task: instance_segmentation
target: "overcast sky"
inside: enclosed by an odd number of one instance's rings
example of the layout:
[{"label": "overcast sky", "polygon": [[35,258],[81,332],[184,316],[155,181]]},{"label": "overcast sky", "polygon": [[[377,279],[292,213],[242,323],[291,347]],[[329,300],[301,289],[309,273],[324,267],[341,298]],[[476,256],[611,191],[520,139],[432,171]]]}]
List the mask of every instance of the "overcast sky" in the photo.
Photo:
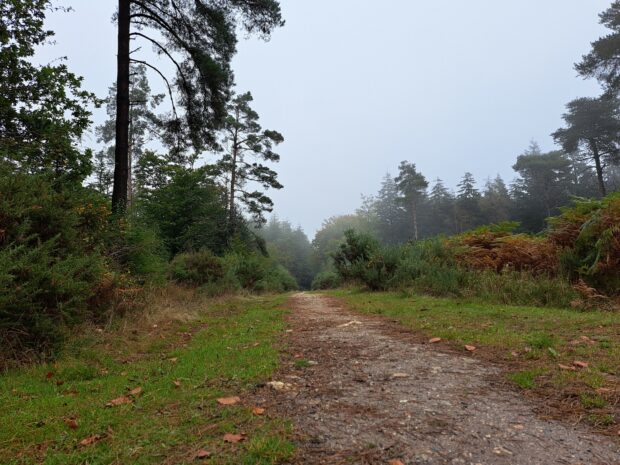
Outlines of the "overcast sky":
[{"label": "overcast sky", "polygon": [[[360,205],[360,196],[375,194],[386,171],[395,174],[400,160],[412,160],[430,181],[440,176],[453,189],[465,171],[472,171],[481,186],[486,178],[500,173],[507,181],[513,180],[512,164],[533,138],[546,150],[554,148],[550,133],[561,126],[564,105],[573,98],[599,94],[598,84],[578,79],[572,65],[589,49],[589,44],[604,33],[596,15],[608,7],[611,0],[522,0],[515,2],[492,0],[280,0],[287,26],[276,31],[268,44],[254,38],[241,41],[234,65],[239,92],[252,91],[264,127],[282,132],[286,140],[279,150],[283,160],[276,169],[286,189],[272,194],[278,216],[300,225],[311,237],[326,217],[353,212]],[[56,31],[57,44],[41,53],[44,60],[67,55],[71,70],[85,77],[85,87],[103,97],[115,77],[116,33],[110,19],[117,2],[110,0],[62,0],[76,11],[52,16],[47,25]],[[106,118],[103,109],[95,114],[96,122]],[[84,144],[95,145],[91,136]]]}]

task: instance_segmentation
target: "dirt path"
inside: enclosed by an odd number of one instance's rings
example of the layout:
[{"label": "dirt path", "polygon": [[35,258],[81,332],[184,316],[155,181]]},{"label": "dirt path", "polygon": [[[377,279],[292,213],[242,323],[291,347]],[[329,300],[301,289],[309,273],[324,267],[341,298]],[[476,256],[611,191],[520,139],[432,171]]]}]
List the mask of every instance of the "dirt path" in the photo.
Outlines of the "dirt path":
[{"label": "dirt path", "polygon": [[538,419],[528,401],[516,393],[499,388],[490,381],[497,378],[497,368],[465,356],[441,353],[434,347],[414,343],[395,333],[393,325],[380,319],[351,314],[329,299],[319,296],[301,293],[294,296],[292,303],[294,311],[291,317],[291,349],[298,360],[310,360],[311,366],[282,373],[281,381],[287,383],[284,390],[270,389],[271,394],[264,393],[276,409],[293,420],[300,439],[300,452],[297,463],[312,464],[386,464],[398,458],[405,464],[509,464],[620,465],[620,447],[611,439],[560,423]]}]

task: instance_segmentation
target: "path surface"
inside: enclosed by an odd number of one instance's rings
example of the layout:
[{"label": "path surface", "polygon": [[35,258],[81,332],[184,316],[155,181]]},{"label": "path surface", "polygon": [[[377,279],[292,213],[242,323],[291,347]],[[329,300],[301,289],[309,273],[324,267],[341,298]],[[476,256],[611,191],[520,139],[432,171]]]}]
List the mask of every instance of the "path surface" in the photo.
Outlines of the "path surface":
[{"label": "path surface", "polygon": [[557,422],[539,420],[533,411],[534,406],[517,393],[499,388],[490,381],[497,378],[498,369],[466,356],[441,353],[437,348],[413,343],[394,330],[394,325],[381,319],[351,314],[332,300],[320,296],[301,293],[294,296],[291,320],[291,349],[297,358],[317,362],[308,368],[293,370],[281,374],[281,381],[287,383],[284,390],[271,389],[270,399],[274,408],[293,420],[300,438],[300,452],[297,464],[387,464],[396,458],[405,464],[562,465],[620,465],[620,448],[614,440]]}]

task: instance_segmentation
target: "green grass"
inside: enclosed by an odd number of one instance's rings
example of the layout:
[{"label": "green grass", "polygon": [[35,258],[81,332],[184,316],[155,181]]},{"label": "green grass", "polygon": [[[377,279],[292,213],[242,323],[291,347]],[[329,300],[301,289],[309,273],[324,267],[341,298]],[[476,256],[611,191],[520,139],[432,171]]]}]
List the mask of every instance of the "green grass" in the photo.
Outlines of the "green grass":
[{"label": "green grass", "polygon": [[[134,324],[129,317],[116,329],[101,333],[92,328],[71,342],[57,363],[13,370],[0,376],[0,464],[90,465],[119,463],[144,464],[175,464],[194,463],[193,454],[203,448],[211,452],[210,464],[276,464],[290,458],[294,451],[290,440],[290,426],[286,421],[266,415],[254,416],[248,403],[243,403],[244,395],[259,384],[268,380],[278,365],[279,355],[276,342],[284,327],[282,306],[286,296],[275,297],[233,298],[211,301],[201,297],[190,299],[195,315],[189,322],[171,321],[164,317],[156,324]],[[143,388],[132,404],[106,408],[106,403],[138,387]],[[247,434],[247,440],[238,444],[226,444],[221,437],[227,432]],[[241,404],[229,407],[219,406],[215,399],[222,396],[241,396]],[[91,446],[81,446],[79,441],[95,435],[101,438]],[[66,423],[66,419],[76,419],[78,428],[72,430]],[[188,305],[187,301],[179,300],[178,305]]]},{"label": "green grass", "polygon": [[[598,417],[606,416],[612,408],[611,416],[620,419],[619,403],[620,385],[620,314],[600,311],[581,311],[570,309],[499,305],[488,304],[481,301],[431,297],[394,292],[386,293],[371,293],[349,289],[325,292],[326,294],[343,299],[351,309],[365,314],[382,315],[395,320],[409,328],[417,335],[424,338],[439,337],[461,350],[465,344],[477,346],[476,356],[506,364],[508,379],[522,389],[539,390],[541,395],[563,396],[569,400],[576,392],[584,409],[607,409]],[[572,366],[575,360],[589,363],[586,369],[562,370],[559,365]],[[605,387],[605,394],[602,398],[595,391]]]},{"label": "green grass", "polygon": [[508,378],[522,389],[532,389],[537,386],[536,381],[537,377],[544,373],[544,370],[538,369],[532,369],[530,370],[520,371],[509,374]]}]

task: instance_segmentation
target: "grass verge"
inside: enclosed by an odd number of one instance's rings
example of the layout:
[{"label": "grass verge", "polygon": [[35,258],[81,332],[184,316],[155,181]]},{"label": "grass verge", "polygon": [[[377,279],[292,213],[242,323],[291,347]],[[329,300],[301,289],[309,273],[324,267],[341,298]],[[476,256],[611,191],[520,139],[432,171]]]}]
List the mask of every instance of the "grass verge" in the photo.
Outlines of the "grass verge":
[{"label": "grass verge", "polygon": [[[53,364],[16,369],[0,375],[0,463],[61,465],[78,464],[186,464],[190,463],[267,465],[279,463],[291,457],[294,451],[290,441],[291,427],[287,422],[269,415],[254,415],[244,397],[254,388],[267,380],[277,367],[279,358],[276,341],[284,326],[282,305],[287,296],[208,299],[194,292],[175,288],[167,291],[152,302],[152,311],[143,318],[125,318],[108,329],[88,328],[71,341],[60,358]],[[216,398],[229,396],[241,396],[241,403],[226,407],[218,405]],[[242,442],[226,442],[223,436],[228,433],[241,435]],[[196,457],[201,449],[209,453],[208,459]],[[119,405],[105,406],[116,398]]]},{"label": "grass verge", "polygon": [[582,312],[571,309],[562,309],[484,304],[476,301],[429,297],[402,293],[370,293],[349,289],[328,292],[324,294],[345,300],[350,309],[363,313],[388,317],[410,329],[422,340],[438,337],[452,348],[467,353],[466,345],[476,347],[472,355],[501,363],[506,367],[506,381],[530,393],[545,398],[545,410],[549,415],[582,419],[600,431],[615,435],[620,435],[620,314],[596,311]]}]

